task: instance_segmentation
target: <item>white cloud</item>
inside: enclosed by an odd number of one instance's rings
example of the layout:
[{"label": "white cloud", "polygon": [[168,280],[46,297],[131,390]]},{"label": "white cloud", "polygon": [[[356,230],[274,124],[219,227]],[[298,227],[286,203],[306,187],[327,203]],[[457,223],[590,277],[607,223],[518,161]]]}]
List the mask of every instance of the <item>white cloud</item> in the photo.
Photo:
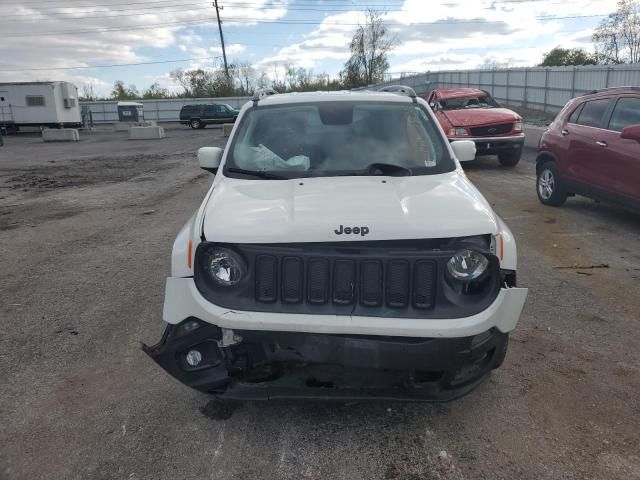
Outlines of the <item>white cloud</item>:
[{"label": "white cloud", "polygon": [[[93,6],[59,7],[45,1],[21,5],[17,2],[4,5],[0,23],[3,41],[0,45],[0,81],[15,81],[36,79],[68,79],[82,85],[97,73],[84,75],[82,70],[19,70],[131,63],[149,61],[150,57],[139,53],[168,48],[181,52],[182,58],[220,57],[222,51],[194,27],[204,25],[209,32],[216,32],[215,13],[206,3],[185,7],[162,7],[154,0],[138,0],[129,7],[120,0],[101,0]],[[617,0],[538,0],[532,1],[477,0],[473,2],[460,0],[405,0],[401,11],[388,11],[384,16],[390,32],[399,41],[390,56],[391,72],[477,67],[490,57],[499,62],[509,61],[515,66],[536,64],[544,53],[555,46],[590,48],[591,29],[581,28],[580,32],[566,33],[576,20],[549,20],[538,17],[606,14],[615,10]],[[226,0],[222,14],[225,26],[246,29],[258,47],[248,52],[246,47],[252,42],[230,42],[227,46],[227,57],[242,56],[255,59],[255,65],[270,74],[281,72],[286,64],[322,71],[329,64],[332,75],[349,56],[348,45],[357,23],[364,20],[362,9],[367,3],[345,2],[344,7],[352,6],[353,10],[338,13],[320,12],[321,23],[297,41],[261,58],[260,42],[271,34],[287,33],[287,25],[271,25],[262,39],[257,31],[249,31],[257,20],[281,20],[288,12],[290,0],[251,0],[251,4]],[[200,60],[187,65],[169,65],[167,71],[180,66],[188,68],[212,68],[214,60]],[[293,18],[310,18],[310,14],[295,11]],[[94,84],[107,89],[110,83],[101,84],[93,77]],[[46,32],[61,32],[55,35],[35,36]],[[99,33],[94,30],[106,28],[113,31]],[[126,30],[141,25],[144,29]],[[164,86],[172,84],[167,76]],[[75,34],[62,33],[71,29]],[[166,59],[176,58],[172,53]]]},{"label": "white cloud", "polygon": [[[0,81],[15,81],[39,79],[68,79],[80,84],[83,80],[82,70],[55,70],[61,68],[144,62],[151,59],[138,53],[143,49],[161,49],[173,46],[195,57],[212,56],[202,44],[203,39],[184,23],[214,28],[215,15],[213,9],[205,3],[181,8],[159,6],[157,0],[137,0],[133,6],[127,6],[120,0],[101,0],[94,6],[61,7],[45,2],[22,5],[18,2],[3,5],[0,17],[0,30],[3,40],[0,44]],[[241,9],[226,5],[225,15],[233,19],[279,18],[286,14],[288,0],[252,0],[253,9]],[[231,45],[232,53],[240,53],[245,48],[239,45]],[[274,5],[279,8],[261,10],[261,7]]]},{"label": "white cloud", "polygon": [[[581,16],[603,14],[615,10],[615,0],[584,0],[579,2],[551,0],[504,2],[489,0],[478,2],[447,0],[405,0],[401,11],[389,11],[383,15],[390,34],[398,41],[390,56],[391,70],[395,72],[461,68],[475,68],[491,57],[502,63],[508,62],[516,66],[538,64],[544,51],[558,45],[590,48],[583,40],[590,38],[590,29],[569,36],[565,31],[569,19],[548,20],[542,17]],[[260,67],[271,68],[289,63],[308,68],[315,68],[328,60],[345,61],[348,57],[348,44],[356,28],[355,24],[363,22],[365,14],[355,10],[326,16],[320,25],[308,35],[307,40],[291,44],[259,62]]]}]

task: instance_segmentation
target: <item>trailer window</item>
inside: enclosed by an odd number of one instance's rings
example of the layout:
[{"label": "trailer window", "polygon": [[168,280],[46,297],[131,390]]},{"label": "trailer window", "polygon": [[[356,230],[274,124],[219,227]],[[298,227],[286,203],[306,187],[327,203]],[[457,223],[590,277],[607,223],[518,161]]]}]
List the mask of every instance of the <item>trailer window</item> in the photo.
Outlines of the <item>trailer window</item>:
[{"label": "trailer window", "polygon": [[44,96],[26,96],[26,105],[30,107],[36,107],[45,106],[45,100]]}]

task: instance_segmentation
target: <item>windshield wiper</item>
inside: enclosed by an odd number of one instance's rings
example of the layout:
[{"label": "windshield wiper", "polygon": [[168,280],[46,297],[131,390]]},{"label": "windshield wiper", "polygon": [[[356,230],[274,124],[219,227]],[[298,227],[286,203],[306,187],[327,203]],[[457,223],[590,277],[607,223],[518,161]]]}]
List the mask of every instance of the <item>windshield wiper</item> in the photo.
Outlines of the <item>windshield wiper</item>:
[{"label": "windshield wiper", "polygon": [[281,180],[288,179],[287,177],[270,172],[266,171],[258,171],[242,169],[241,168],[229,167],[225,171],[230,173],[234,173],[254,176],[259,178]]},{"label": "windshield wiper", "polygon": [[409,168],[399,165],[387,163],[371,163],[366,169],[367,173],[372,175],[393,176],[412,176],[413,172]]}]

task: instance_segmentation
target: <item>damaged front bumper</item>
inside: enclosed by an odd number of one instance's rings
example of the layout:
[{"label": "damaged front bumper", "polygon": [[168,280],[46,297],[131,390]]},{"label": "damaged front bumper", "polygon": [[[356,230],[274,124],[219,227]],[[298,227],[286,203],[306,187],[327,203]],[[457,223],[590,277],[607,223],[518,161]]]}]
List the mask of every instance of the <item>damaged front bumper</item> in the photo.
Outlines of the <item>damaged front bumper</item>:
[{"label": "damaged front bumper", "polygon": [[472,336],[456,338],[430,338],[244,330],[229,330],[191,317],[176,325],[169,324],[160,342],[153,346],[143,345],[143,350],[167,372],[190,387],[230,399],[274,399],[297,398],[332,400],[384,399],[426,401],[449,401],[464,395],[480,384],[490,371],[502,363],[507,349],[508,335],[494,328]]}]

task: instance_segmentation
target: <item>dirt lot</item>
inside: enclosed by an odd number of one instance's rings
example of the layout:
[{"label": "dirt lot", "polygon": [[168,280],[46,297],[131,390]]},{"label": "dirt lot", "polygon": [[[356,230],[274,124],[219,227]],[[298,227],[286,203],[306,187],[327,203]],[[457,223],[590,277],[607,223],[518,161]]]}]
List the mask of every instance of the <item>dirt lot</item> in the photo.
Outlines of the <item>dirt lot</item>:
[{"label": "dirt lot", "polygon": [[220,131],[168,126],[165,140],[133,142],[125,134],[102,131],[83,135],[79,144],[44,144],[35,136],[9,137],[0,158],[0,479],[399,479],[640,479],[640,217],[612,206],[574,197],[561,210],[541,206],[535,196],[533,151],[513,170],[504,170],[490,156],[468,167],[468,174],[511,227],[518,240],[520,260],[519,283],[530,288],[529,297],[504,366],[472,394],[456,402],[441,405],[388,403],[336,404],[283,402],[242,404],[232,409],[217,409],[205,395],[190,390],[170,378],[140,351],[139,341],[156,342],[163,330],[161,319],[164,279],[168,272],[173,237],[199,203],[212,178],[198,169],[193,153],[200,146],[222,144]]}]

